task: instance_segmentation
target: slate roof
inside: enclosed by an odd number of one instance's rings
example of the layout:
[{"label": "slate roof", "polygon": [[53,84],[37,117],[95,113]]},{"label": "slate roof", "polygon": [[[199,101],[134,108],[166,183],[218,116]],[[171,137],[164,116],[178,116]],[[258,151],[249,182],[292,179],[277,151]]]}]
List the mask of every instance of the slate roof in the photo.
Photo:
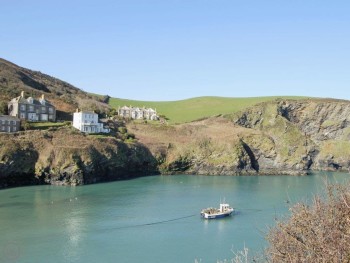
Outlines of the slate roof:
[{"label": "slate roof", "polygon": [[[11,100],[11,102],[15,102],[23,104],[35,105],[52,106],[53,106],[50,102],[44,99],[45,100],[40,99],[40,100],[29,97],[26,100],[24,97],[20,96]],[[31,98],[33,101],[33,103],[30,103]],[[45,103],[42,103],[43,102]]]}]

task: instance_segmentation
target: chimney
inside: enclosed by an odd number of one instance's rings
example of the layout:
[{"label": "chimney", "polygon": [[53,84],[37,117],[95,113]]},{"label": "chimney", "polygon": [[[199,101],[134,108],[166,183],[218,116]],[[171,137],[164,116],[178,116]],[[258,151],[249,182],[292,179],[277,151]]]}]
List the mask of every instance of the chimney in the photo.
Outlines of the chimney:
[{"label": "chimney", "polygon": [[45,100],[45,95],[43,94],[42,93],[41,100]]},{"label": "chimney", "polygon": [[77,107],[76,112],[79,113],[79,108],[78,109]]},{"label": "chimney", "polygon": [[21,97],[24,98],[24,91],[21,91]]}]

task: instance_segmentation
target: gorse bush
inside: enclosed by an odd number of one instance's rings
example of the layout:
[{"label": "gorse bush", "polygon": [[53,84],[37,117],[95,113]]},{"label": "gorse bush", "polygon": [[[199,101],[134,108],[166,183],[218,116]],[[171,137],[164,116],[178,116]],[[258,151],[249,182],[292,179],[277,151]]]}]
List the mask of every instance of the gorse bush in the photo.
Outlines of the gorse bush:
[{"label": "gorse bush", "polygon": [[267,235],[269,246],[266,252],[267,262],[350,262],[350,183],[343,185],[328,185],[325,199],[318,196],[314,198],[311,205],[303,203],[299,203],[291,208],[291,217],[286,221],[282,221],[278,222],[276,227],[272,228]]}]

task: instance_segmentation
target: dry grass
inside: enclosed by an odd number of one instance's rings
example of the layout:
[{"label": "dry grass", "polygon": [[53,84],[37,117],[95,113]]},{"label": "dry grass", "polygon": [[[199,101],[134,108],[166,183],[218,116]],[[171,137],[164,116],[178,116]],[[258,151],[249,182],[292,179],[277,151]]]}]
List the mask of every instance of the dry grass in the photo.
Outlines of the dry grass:
[{"label": "dry grass", "polygon": [[225,118],[219,117],[221,118],[211,118],[186,124],[174,125],[155,125],[143,124],[132,122],[127,125],[128,131],[133,133],[140,142],[148,147],[154,153],[161,148],[170,148],[175,146],[179,148],[194,144],[200,143],[204,140],[210,140],[212,144],[225,145],[230,142],[237,142],[241,134],[253,133],[254,131],[237,126]]}]

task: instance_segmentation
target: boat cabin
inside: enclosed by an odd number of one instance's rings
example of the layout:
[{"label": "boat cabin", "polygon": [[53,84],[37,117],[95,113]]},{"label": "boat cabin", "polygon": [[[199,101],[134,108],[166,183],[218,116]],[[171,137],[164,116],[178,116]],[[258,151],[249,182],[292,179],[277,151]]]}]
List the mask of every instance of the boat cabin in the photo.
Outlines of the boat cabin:
[{"label": "boat cabin", "polygon": [[221,203],[220,206],[220,212],[224,212],[229,210],[230,208],[229,204],[223,203]]}]

